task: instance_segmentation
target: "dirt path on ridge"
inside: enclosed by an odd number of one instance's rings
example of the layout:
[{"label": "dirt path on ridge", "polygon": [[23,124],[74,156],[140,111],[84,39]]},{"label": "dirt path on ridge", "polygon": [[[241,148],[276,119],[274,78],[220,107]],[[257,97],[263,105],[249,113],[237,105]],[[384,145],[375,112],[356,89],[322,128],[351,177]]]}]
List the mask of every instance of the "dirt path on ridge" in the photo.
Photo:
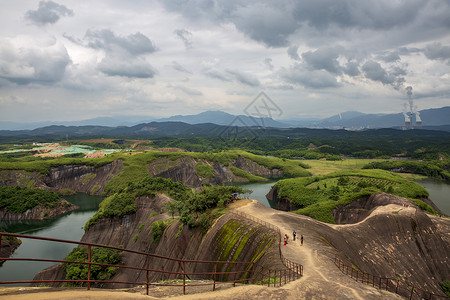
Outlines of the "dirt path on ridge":
[{"label": "dirt path on ridge", "polygon": [[[49,299],[175,299],[191,300],[204,299],[240,299],[244,300],[255,299],[267,300],[272,299],[354,299],[358,300],[375,299],[404,299],[399,296],[358,282],[343,274],[335,265],[332,259],[324,249],[328,247],[320,238],[317,233],[317,228],[332,227],[308,217],[272,209],[264,206],[257,201],[248,199],[239,201],[230,207],[231,210],[241,211],[280,228],[282,234],[288,234],[290,238],[287,246],[282,246],[283,255],[289,260],[303,265],[304,274],[302,278],[278,288],[253,285],[244,285],[219,290],[181,296],[172,296],[169,292],[166,297],[162,296],[156,297],[143,295],[144,290],[134,293],[106,290],[95,290],[91,291],[81,290],[44,291],[45,289],[39,292],[23,293],[15,295],[9,294],[3,296],[0,290],[0,299],[20,300],[33,298],[34,300]],[[292,241],[292,233],[295,229],[297,233],[298,240]],[[304,245],[300,245],[300,234],[304,234]]]}]

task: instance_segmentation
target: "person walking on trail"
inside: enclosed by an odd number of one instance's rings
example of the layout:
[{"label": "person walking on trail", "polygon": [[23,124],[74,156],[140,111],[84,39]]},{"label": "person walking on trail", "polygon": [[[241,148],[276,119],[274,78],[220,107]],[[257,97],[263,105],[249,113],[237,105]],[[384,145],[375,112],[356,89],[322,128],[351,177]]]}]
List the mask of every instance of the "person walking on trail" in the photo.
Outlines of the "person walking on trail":
[{"label": "person walking on trail", "polygon": [[301,247],[303,245],[303,241],[304,239],[302,234],[300,239],[301,241]]},{"label": "person walking on trail", "polygon": [[287,244],[287,241],[286,236],[285,234],[284,241],[284,246],[288,245]]},{"label": "person walking on trail", "polygon": [[286,245],[288,242],[288,240],[289,238],[287,234],[285,234]]},{"label": "person walking on trail", "polygon": [[296,231],[293,231],[293,239],[295,242],[296,238]]}]

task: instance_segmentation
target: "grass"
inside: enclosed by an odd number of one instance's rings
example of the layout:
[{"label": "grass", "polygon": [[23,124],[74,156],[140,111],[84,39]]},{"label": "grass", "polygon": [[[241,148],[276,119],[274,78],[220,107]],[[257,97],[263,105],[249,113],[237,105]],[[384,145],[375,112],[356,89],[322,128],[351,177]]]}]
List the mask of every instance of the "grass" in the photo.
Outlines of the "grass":
[{"label": "grass", "polygon": [[324,175],[339,171],[354,170],[362,169],[366,165],[371,162],[386,161],[385,159],[344,159],[340,161],[316,160],[304,160],[305,163],[311,167],[307,170],[316,176],[320,175]]},{"label": "grass", "polygon": [[434,210],[418,198],[428,197],[428,192],[421,186],[397,174],[382,170],[373,169],[369,170],[363,170],[341,171],[319,176],[299,178],[287,179],[279,181],[275,185],[278,189],[278,196],[281,198],[289,198],[293,204],[301,208],[296,213],[307,215],[323,222],[334,223],[334,219],[332,210],[339,206],[343,206],[349,204],[358,198],[368,197],[373,194],[384,192],[393,194],[410,199],[416,203],[420,208],[433,214]]}]

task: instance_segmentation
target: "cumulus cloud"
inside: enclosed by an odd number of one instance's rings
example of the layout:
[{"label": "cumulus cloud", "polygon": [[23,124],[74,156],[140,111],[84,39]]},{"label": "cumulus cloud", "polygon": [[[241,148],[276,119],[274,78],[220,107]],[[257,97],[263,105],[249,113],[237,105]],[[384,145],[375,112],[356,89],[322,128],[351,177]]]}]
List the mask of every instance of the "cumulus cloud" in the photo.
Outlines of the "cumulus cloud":
[{"label": "cumulus cloud", "polygon": [[299,61],[300,59],[300,58],[298,54],[298,47],[297,45],[293,45],[291,46],[287,49],[287,51],[288,55],[291,59]]},{"label": "cumulus cloud", "polygon": [[112,59],[106,56],[100,63],[98,67],[101,72],[107,75],[112,76],[118,76],[134,78],[153,78],[156,72],[150,64],[143,59],[139,58],[132,60],[128,61],[116,59]]},{"label": "cumulus cloud", "polygon": [[290,12],[283,3],[279,3],[279,5],[274,6],[267,3],[254,3],[252,6],[240,6],[235,10],[233,21],[236,26],[239,30],[253,39],[270,47],[282,47],[288,45],[288,37],[296,30],[298,22],[291,16]]},{"label": "cumulus cloud", "polygon": [[450,46],[444,46],[440,43],[434,43],[425,47],[423,51],[424,55],[428,58],[432,60],[439,60],[446,61],[446,59],[449,64],[450,62]]},{"label": "cumulus cloud", "polygon": [[61,17],[68,16],[74,16],[73,10],[69,9],[65,6],[59,4],[52,1],[39,1],[39,5],[37,10],[30,10],[26,12],[25,17],[27,19],[38,25],[53,24],[57,22]]},{"label": "cumulus cloud", "polygon": [[149,38],[143,34],[139,32],[124,37],[118,36],[113,32],[109,29],[105,29],[101,30],[88,30],[86,33],[84,38],[87,42],[87,46],[96,49],[102,49],[109,52],[124,51],[130,54],[135,55],[139,55],[152,53],[156,51],[157,49],[153,42]]},{"label": "cumulus cloud", "polygon": [[0,40],[0,77],[16,84],[27,84],[31,83],[46,84],[54,83],[60,81],[64,75],[66,67],[71,61],[66,49],[63,45],[55,41],[44,46],[40,46],[34,45],[28,38],[18,37],[14,39],[6,39]]},{"label": "cumulus cloud", "polygon": [[400,75],[406,75],[406,71],[403,69],[398,67],[394,67],[391,73],[388,73],[379,63],[372,60],[368,60],[362,67],[362,70],[367,78],[374,81],[378,81],[386,85],[391,85],[397,89],[406,81],[403,77],[400,77]]},{"label": "cumulus cloud", "polygon": [[156,52],[157,48],[150,38],[140,32],[123,36],[118,35],[109,29],[104,29],[98,30],[88,29],[82,40],[65,34],[63,36],[72,42],[81,46],[104,51],[105,56],[98,65],[98,70],[107,75],[112,76],[118,76],[132,78],[153,78],[157,71],[146,61],[145,56]]},{"label": "cumulus cloud", "polygon": [[401,59],[398,53],[394,52],[391,52],[386,54],[378,56],[378,58],[386,62],[390,63],[398,61]]},{"label": "cumulus cloud", "polygon": [[343,68],[343,72],[348,75],[354,77],[354,76],[358,76],[360,73],[359,67],[359,63],[358,63],[354,61],[348,61],[347,64]]},{"label": "cumulus cloud", "polygon": [[186,48],[187,49],[192,48],[192,37],[193,37],[192,33],[185,29],[176,29],[174,32],[175,35],[182,40]]},{"label": "cumulus cloud", "polygon": [[308,67],[313,70],[325,70],[329,72],[334,74],[338,74],[342,73],[342,69],[338,61],[339,53],[342,50],[339,48],[331,48],[322,48],[315,51],[314,52],[310,51],[302,53],[303,60]]},{"label": "cumulus cloud", "polygon": [[309,70],[305,69],[303,65],[298,63],[288,68],[283,68],[280,72],[280,77],[289,83],[315,89],[320,89],[334,87],[339,87],[340,85],[337,81],[335,76],[324,70]]}]

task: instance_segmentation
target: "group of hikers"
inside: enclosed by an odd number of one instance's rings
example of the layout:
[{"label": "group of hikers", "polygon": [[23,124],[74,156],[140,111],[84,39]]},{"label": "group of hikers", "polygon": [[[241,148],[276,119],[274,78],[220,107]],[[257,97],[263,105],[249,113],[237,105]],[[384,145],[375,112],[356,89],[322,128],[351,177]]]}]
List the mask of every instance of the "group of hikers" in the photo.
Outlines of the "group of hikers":
[{"label": "group of hikers", "polygon": [[[286,234],[285,233],[284,240],[284,246],[286,246],[288,244],[289,236]],[[293,231],[293,239],[295,242],[297,234],[296,231]],[[302,234],[300,238],[301,243],[301,247],[303,244],[303,236]]]}]

